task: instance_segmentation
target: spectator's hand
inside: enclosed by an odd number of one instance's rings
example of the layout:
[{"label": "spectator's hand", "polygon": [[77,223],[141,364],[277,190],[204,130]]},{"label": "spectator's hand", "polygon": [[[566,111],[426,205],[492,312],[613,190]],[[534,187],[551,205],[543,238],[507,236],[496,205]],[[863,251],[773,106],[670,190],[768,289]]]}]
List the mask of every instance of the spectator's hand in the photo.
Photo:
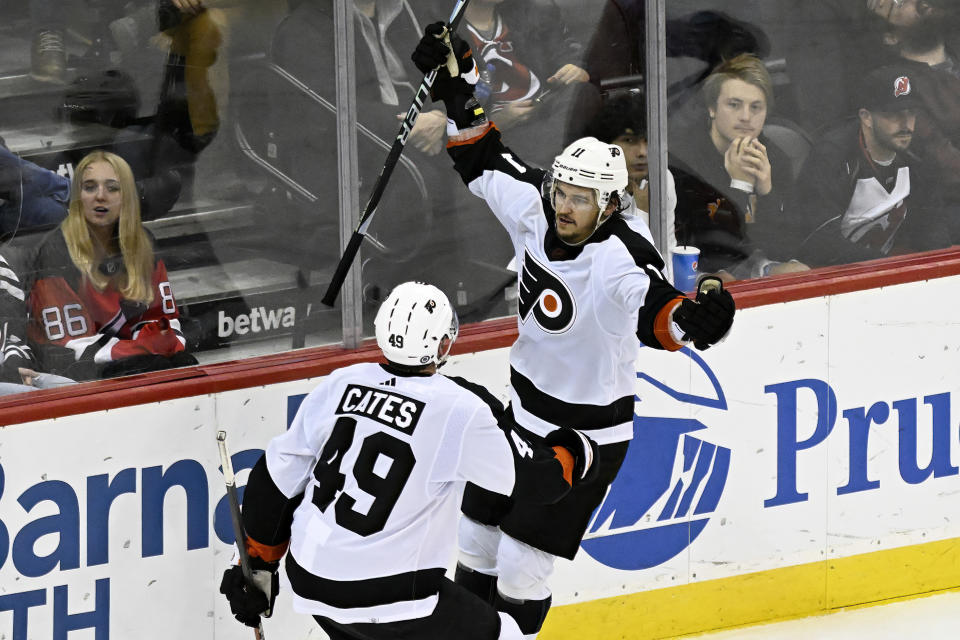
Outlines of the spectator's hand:
[{"label": "spectator's hand", "polygon": [[638,183],[636,181],[632,181],[633,185],[632,195],[638,209],[649,213],[649,196],[650,192],[649,187],[649,181],[645,178]]},{"label": "spectator's hand", "polygon": [[780,263],[772,267],[769,272],[769,275],[777,275],[802,272],[810,270],[810,266],[795,260],[791,260],[786,262]]},{"label": "spectator's hand", "polygon": [[743,160],[743,155],[742,150],[744,143],[749,138],[739,137],[731,142],[724,155],[724,168],[732,179],[748,182],[753,185],[755,180],[748,172]]},{"label": "spectator's hand", "polygon": [[200,0],[171,0],[172,4],[183,14],[189,16],[194,16],[200,13],[204,8],[203,2]]},{"label": "spectator's hand", "polygon": [[743,144],[740,154],[741,164],[749,175],[758,195],[765,196],[772,190],[772,171],[765,146],[756,138],[751,138]]},{"label": "spectator's hand", "polygon": [[506,103],[503,107],[492,112],[492,118],[498,127],[502,129],[508,129],[517,125],[522,124],[532,117],[536,106],[531,100],[520,100]]},{"label": "spectator's hand", "polygon": [[580,83],[589,81],[589,74],[583,69],[571,63],[565,65],[555,72],[551,77],[547,79],[547,83],[567,85],[575,83]]},{"label": "spectator's hand", "polygon": [[33,383],[36,378],[39,374],[35,371],[29,368],[19,367],[18,370],[23,384],[29,386],[34,386]]},{"label": "spectator's hand", "polygon": [[[417,149],[426,154],[432,156],[437,154],[442,150],[446,131],[446,116],[441,110],[433,110],[419,115],[410,135],[409,140]],[[403,121],[406,117],[406,113],[397,114],[397,121]]]}]

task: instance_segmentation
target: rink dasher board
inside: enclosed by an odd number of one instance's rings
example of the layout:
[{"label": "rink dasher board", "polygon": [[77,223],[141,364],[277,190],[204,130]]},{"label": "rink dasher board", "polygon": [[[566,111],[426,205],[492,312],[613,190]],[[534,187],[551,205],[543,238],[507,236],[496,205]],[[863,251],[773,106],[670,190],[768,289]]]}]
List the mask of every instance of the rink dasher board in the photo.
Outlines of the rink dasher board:
[{"label": "rink dasher board", "polygon": [[[955,364],[960,346],[958,321],[928,302],[955,299],[960,291],[960,277],[952,277],[745,309],[738,314],[735,330],[723,344],[703,353],[666,353],[644,348],[639,356],[635,429],[639,442],[672,430],[679,432],[675,451],[665,447],[653,461],[668,459],[663,477],[628,462],[604,506],[616,525],[594,522],[574,563],[559,562],[553,582],[555,604],[542,638],[653,638],[798,615],[953,587],[960,585],[960,525],[955,504],[959,487],[960,439],[953,405],[960,383]],[[15,640],[54,638],[54,630],[75,629],[68,637],[129,638],[249,638],[249,631],[234,622],[216,586],[233,550],[213,434],[225,428],[240,483],[270,438],[283,431],[299,398],[320,382],[315,378],[164,401],[7,426],[0,430],[0,633]],[[508,350],[502,348],[455,357],[445,372],[473,378],[506,399]],[[323,637],[308,618],[293,613],[282,589],[276,617],[266,624],[272,637]],[[619,523],[615,514],[637,511],[629,496],[653,496],[651,509]],[[830,423],[830,398],[835,398],[836,418]]]}]

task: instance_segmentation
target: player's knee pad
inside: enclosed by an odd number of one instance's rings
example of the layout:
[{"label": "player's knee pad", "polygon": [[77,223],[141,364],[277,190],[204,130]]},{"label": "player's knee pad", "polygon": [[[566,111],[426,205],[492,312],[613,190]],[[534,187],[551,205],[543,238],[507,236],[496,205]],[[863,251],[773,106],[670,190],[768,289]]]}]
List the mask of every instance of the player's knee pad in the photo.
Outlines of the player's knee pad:
[{"label": "player's knee pad", "polygon": [[523,640],[525,637],[514,618],[506,612],[500,611],[499,614],[501,622],[500,632],[497,640]]},{"label": "player's knee pad", "polygon": [[497,570],[498,574],[498,589],[503,595],[515,600],[542,600],[550,596],[551,592],[546,583],[554,568],[555,556],[519,541],[507,535],[502,535],[498,552]]},{"label": "player's knee pad", "polygon": [[495,608],[500,612],[506,614],[514,620],[522,633],[529,637],[537,634],[540,630],[551,606],[552,596],[539,600],[517,600],[505,597],[501,593],[497,593],[494,604]]},{"label": "player's knee pad", "polygon": [[459,555],[458,562],[465,567],[474,571],[491,575],[495,575],[497,571],[497,558],[501,535],[500,529],[494,526],[484,525],[465,516],[460,518],[458,535]]}]

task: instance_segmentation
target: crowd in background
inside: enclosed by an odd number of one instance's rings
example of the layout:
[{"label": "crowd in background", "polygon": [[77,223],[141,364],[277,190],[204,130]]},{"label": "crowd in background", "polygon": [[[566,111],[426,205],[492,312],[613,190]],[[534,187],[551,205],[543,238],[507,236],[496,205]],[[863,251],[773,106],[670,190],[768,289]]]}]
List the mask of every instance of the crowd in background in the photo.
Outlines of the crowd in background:
[{"label": "crowd in background", "polygon": [[[0,353],[5,393],[194,363],[194,353],[285,328],[288,346],[303,346],[310,331],[336,342],[341,319],[318,312],[320,295],[339,256],[342,156],[337,153],[335,22],[333,0],[31,0],[26,10],[0,5],[9,28],[0,31],[0,82],[6,86],[0,157]],[[477,97],[520,155],[543,167],[570,141],[587,134],[622,146],[630,172],[628,215],[658,218],[667,229],[666,257],[677,244],[700,249],[699,270],[733,282],[953,246],[960,230],[960,7],[949,0],[676,1],[667,3],[668,168],[647,164],[644,0],[471,0],[459,31],[479,62]],[[439,105],[425,104],[359,260],[364,304],[373,309],[396,283],[417,278],[437,284],[454,302],[464,322],[507,314],[514,277],[509,240],[482,203],[449,177],[445,118]],[[421,79],[408,54],[425,24],[448,17],[453,3],[436,0],[354,0],[358,201],[364,203]],[[649,172],[668,171],[662,210],[650,210]]]}]

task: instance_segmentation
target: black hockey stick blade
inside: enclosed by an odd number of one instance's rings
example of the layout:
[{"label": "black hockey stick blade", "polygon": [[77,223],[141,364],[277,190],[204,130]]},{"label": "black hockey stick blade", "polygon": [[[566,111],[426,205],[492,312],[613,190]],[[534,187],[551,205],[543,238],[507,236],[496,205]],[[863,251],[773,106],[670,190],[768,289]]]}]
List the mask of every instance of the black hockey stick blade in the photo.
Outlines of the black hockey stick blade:
[{"label": "black hockey stick blade", "polygon": [[[404,119],[362,213],[357,228],[353,233],[339,261],[326,291],[321,302],[328,307],[333,307],[375,212],[387,184],[402,153],[410,133],[430,93],[437,71],[433,70],[424,76]],[[461,20],[470,0],[458,0],[448,22],[449,31],[455,31]]]}]

